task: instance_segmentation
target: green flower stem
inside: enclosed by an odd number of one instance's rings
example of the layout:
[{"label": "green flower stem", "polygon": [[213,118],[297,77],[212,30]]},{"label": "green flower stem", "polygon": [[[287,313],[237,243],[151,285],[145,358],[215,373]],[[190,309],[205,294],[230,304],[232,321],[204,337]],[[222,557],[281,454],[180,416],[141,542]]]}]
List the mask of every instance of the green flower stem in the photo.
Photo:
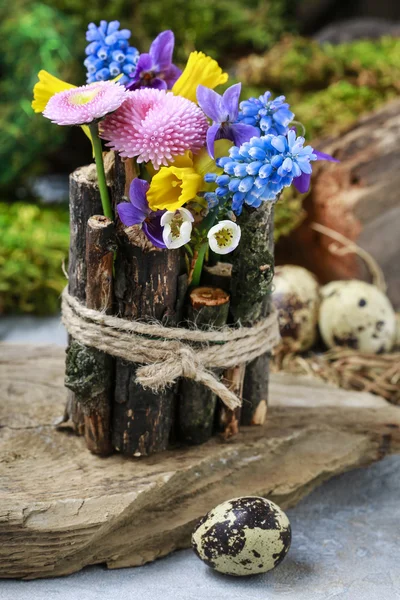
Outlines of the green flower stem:
[{"label": "green flower stem", "polygon": [[106,178],[105,175],[101,142],[98,131],[98,126],[97,122],[92,122],[89,127],[92,138],[95,160],[97,171],[98,184],[104,215],[113,221],[114,217],[107,188]]},{"label": "green flower stem", "polygon": [[[209,230],[215,223],[217,219],[218,213],[218,206],[210,211],[203,221],[199,229],[199,233],[200,239],[205,239],[197,250],[197,255],[195,265],[191,274],[190,283],[190,287],[195,287],[199,286],[204,262],[209,246],[206,237]],[[195,258],[194,254],[192,260]]]},{"label": "green flower stem", "polygon": [[193,270],[191,282],[191,287],[196,287],[200,285],[200,281],[202,272],[203,265],[205,257],[208,247],[208,241],[199,248],[196,262]]}]

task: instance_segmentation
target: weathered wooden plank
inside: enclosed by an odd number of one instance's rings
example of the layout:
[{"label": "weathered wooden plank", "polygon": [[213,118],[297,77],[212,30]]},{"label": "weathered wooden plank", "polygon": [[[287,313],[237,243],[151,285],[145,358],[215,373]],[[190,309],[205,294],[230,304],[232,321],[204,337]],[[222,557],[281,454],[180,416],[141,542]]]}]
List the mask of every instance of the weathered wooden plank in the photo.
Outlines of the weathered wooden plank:
[{"label": "weathered wooden plank", "polygon": [[266,425],[262,427],[246,427],[228,444],[214,439],[200,446],[168,451],[146,458],[128,459],[116,454],[106,459],[95,456],[86,449],[83,439],[58,430],[53,426],[65,401],[66,391],[63,387],[64,367],[64,348],[0,344],[0,540],[0,577],[34,578],[69,574],[91,564],[104,563],[110,568],[139,565],[189,545],[191,531],[196,520],[214,505],[230,497],[245,494],[266,495],[283,507],[292,505],[326,479],[341,472],[373,462],[388,453],[400,451],[400,409],[371,394],[343,391],[315,380],[278,374],[270,377],[270,406]]}]

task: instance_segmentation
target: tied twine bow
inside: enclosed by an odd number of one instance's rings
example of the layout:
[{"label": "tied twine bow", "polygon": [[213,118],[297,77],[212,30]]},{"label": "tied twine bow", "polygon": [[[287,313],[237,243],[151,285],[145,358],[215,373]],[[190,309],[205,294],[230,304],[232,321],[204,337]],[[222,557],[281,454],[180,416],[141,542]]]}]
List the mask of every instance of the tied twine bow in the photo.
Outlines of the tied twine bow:
[{"label": "tied twine bow", "polygon": [[125,360],[143,365],[137,369],[135,380],[145,388],[158,392],[175,383],[181,376],[201,383],[215,393],[230,410],[241,405],[241,399],[225,386],[210,369],[229,368],[249,362],[271,350],[280,340],[276,311],[251,327],[211,329],[207,331],[165,327],[159,323],[146,323],[138,321],[130,321],[87,308],[65,290],[62,295],[62,321],[70,335],[79,342]]}]

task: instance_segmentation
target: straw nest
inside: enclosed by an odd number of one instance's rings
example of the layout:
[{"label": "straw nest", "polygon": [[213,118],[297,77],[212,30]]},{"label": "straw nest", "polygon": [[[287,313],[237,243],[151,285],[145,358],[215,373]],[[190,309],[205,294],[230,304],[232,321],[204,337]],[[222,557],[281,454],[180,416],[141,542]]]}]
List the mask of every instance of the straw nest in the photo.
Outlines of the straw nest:
[{"label": "straw nest", "polygon": [[335,348],[323,353],[310,352],[306,355],[300,355],[288,352],[281,346],[275,351],[271,367],[274,372],[282,371],[294,374],[301,374],[315,377],[345,389],[367,391],[381,396],[393,404],[400,404],[400,352],[394,352],[383,354],[368,354],[345,348]]}]

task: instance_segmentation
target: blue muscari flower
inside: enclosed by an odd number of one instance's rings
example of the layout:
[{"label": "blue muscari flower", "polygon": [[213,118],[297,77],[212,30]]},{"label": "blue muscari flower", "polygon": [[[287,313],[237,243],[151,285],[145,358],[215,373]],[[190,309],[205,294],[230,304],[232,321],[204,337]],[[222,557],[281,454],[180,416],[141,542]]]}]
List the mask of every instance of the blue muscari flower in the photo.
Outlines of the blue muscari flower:
[{"label": "blue muscari flower", "polygon": [[96,81],[103,81],[112,79],[121,74],[120,83],[125,84],[130,81],[129,77],[135,70],[139,57],[139,53],[136,48],[129,46],[128,40],[132,33],[126,29],[119,30],[120,25],[119,21],[100,21],[100,27],[91,22],[86,33],[86,38],[89,43],[86,49],[87,58],[85,59],[84,64],[87,69],[87,83],[92,83]]},{"label": "blue muscari flower", "polygon": [[242,123],[258,127],[265,134],[284,135],[287,133],[289,124],[293,119],[294,115],[289,108],[289,104],[285,102],[285,96],[278,96],[275,100],[271,100],[271,93],[267,91],[264,95],[259,96],[259,98],[251,98],[240,103],[240,111],[238,117],[238,121]]},{"label": "blue muscari flower", "polygon": [[255,208],[259,207],[263,201],[275,201],[282,189],[291,185],[293,181],[302,176],[311,174],[311,162],[319,159],[311,146],[304,146],[305,139],[301,136],[297,137],[295,130],[289,130],[286,136],[268,134],[260,138],[254,137],[248,142],[239,147],[233,146],[229,151],[229,156],[217,159],[216,164],[225,171],[221,176],[209,172],[205,177],[206,183],[215,182],[217,186],[216,191],[206,194],[208,203],[218,204],[219,199],[229,194],[232,199],[232,210],[239,216],[244,203]]}]

